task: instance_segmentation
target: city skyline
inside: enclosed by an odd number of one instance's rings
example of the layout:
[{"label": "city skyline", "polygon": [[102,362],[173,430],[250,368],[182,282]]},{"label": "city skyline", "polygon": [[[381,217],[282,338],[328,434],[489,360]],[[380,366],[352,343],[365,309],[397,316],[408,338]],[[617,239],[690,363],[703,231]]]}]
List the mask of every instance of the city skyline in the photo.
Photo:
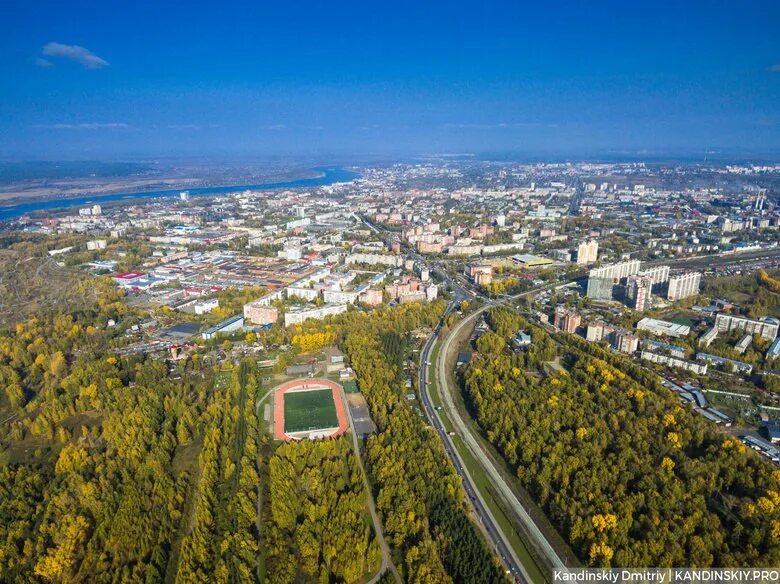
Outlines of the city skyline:
[{"label": "city skyline", "polygon": [[780,150],[780,48],[772,27],[780,15],[776,2],[754,2],[741,6],[723,2],[625,6],[615,1],[586,6],[566,1],[557,10],[507,3],[426,3],[367,8],[356,3],[257,6],[239,1],[220,8],[176,3],[158,6],[142,3],[119,10],[91,2],[33,2],[0,8],[0,63],[6,73],[0,83],[0,157],[39,159],[180,155],[233,156],[464,153],[508,151],[526,153],[593,155],[622,151],[680,153],[732,152],[764,154]]},{"label": "city skyline", "polygon": [[687,583],[720,580],[743,584],[777,582],[780,563],[780,50],[778,1],[556,2],[265,2],[16,0],[0,7],[0,583],[46,582],[444,584]]}]

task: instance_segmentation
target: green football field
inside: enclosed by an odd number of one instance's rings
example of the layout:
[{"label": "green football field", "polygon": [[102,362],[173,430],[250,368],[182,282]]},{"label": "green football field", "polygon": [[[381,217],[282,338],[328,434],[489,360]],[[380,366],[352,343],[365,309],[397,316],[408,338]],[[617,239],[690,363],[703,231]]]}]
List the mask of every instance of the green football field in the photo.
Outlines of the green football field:
[{"label": "green football field", "polygon": [[333,428],[338,426],[338,420],[331,390],[327,389],[291,392],[284,395],[284,433],[290,433],[327,428]]}]

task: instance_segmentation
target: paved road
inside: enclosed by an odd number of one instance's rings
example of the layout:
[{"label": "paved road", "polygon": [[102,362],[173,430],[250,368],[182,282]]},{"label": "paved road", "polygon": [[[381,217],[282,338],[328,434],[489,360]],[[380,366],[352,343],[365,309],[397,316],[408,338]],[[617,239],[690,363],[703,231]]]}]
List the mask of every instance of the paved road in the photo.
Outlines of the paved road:
[{"label": "paved road", "polygon": [[[488,538],[501,559],[509,574],[518,581],[525,584],[531,582],[525,569],[518,558],[481,495],[476,488],[473,480],[446,430],[438,413],[432,406],[428,392],[428,364],[431,351],[437,340],[441,329],[440,323],[427,341],[421,353],[421,360],[419,384],[422,403],[425,413],[442,440],[447,454],[462,479],[464,488],[472,504],[476,515]],[[456,304],[450,302],[444,316],[450,313]]]},{"label": "paved road", "polygon": [[[515,512],[516,516],[533,540],[533,547],[545,557],[547,565],[556,568],[564,568],[565,564],[530,516],[491,459],[482,449],[477,432],[470,420],[464,420],[455,406],[453,392],[458,390],[447,384],[446,357],[453,349],[452,343],[462,328],[471,324],[483,313],[500,302],[494,301],[488,303],[458,323],[443,341],[437,362],[437,378],[443,405],[458,434],[495,486],[504,503],[504,507]],[[467,473],[462,467],[462,462],[449,437],[443,429],[437,412],[431,408],[427,391],[427,364],[432,346],[438,338],[440,330],[437,326],[421,354],[421,375],[420,386],[426,412],[444,441],[448,454],[463,478],[472,501],[476,491],[475,511],[487,530],[489,538],[503,558],[511,558],[513,562],[504,560],[511,570],[517,571],[526,582],[527,575],[508,544],[506,537],[493,519]],[[763,250],[752,257],[738,256],[695,258],[692,262],[707,261],[723,264],[740,263],[747,259],[774,257],[780,254],[780,250]],[[502,302],[511,303],[524,296],[535,294],[566,282],[557,282],[552,284],[535,288],[518,295],[507,298]],[[674,265],[684,265],[692,263],[690,257],[677,260],[666,260],[662,263]],[[456,286],[457,296],[463,297],[463,286]],[[446,312],[453,310],[450,304]]]},{"label": "paved road", "polygon": [[[437,375],[442,403],[456,430],[473,456],[478,461],[503,500],[504,507],[514,513],[532,540],[532,548],[544,556],[546,565],[556,569],[566,567],[564,562],[538,527],[513,490],[492,460],[483,450],[476,430],[470,420],[464,420],[455,404],[453,394],[457,389],[450,386],[447,381],[446,361],[449,354],[458,347],[452,345],[462,328],[471,325],[484,312],[489,309],[491,305],[486,306],[459,322],[443,341],[437,360]],[[537,290],[528,293],[537,293]]]},{"label": "paved road", "polygon": [[[451,348],[452,341],[460,330],[495,305],[515,302],[520,298],[571,282],[573,279],[537,287],[517,295],[487,302],[484,306],[458,323],[453,331],[448,334],[439,353],[437,368],[442,402],[464,443],[492,481],[504,503],[504,507],[513,511],[534,540],[534,548],[545,556],[548,566],[555,568],[564,568],[565,564],[538,527],[486,453],[482,451],[475,429],[461,418],[452,398],[453,388],[448,387],[446,373],[446,357]],[[428,392],[427,377],[430,354],[441,333],[441,323],[428,339],[421,353],[419,389],[425,413],[442,440],[447,454],[462,479],[464,487],[483,530],[511,576],[519,582],[530,583],[527,572],[477,489],[438,413],[432,406]],[[724,265],[752,260],[777,257],[780,253],[779,249],[727,256],[708,256],[696,258],[682,258],[643,263],[650,266],[659,263],[690,267],[702,265]],[[453,280],[443,267],[446,260],[434,261],[433,270],[453,292],[453,301],[448,305],[443,318],[451,312],[460,300],[483,296],[459,279]],[[415,261],[428,264],[428,260],[412,250],[410,254]],[[377,233],[384,231],[363,217],[363,221]]]}]

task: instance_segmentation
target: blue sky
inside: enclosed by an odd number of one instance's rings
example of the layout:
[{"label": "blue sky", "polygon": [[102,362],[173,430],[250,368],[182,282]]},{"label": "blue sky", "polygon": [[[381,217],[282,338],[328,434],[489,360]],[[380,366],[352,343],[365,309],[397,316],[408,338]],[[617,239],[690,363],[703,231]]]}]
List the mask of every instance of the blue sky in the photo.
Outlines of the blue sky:
[{"label": "blue sky", "polygon": [[0,157],[41,159],[197,155],[336,155],[506,151],[550,153],[595,153],[617,150],[693,152],[722,149],[756,152],[780,151],[780,3],[773,1],[588,2],[400,1],[388,2],[197,2],[162,1],[106,2],[13,0],[0,3]]}]

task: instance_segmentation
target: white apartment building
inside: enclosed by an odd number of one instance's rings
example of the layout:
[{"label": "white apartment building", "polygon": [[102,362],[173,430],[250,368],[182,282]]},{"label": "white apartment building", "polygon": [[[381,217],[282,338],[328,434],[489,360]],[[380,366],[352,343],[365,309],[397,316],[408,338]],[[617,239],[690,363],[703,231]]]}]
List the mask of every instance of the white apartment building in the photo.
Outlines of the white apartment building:
[{"label": "white apartment building", "polygon": [[598,279],[606,279],[619,280],[638,273],[640,270],[641,261],[637,260],[629,260],[592,269],[589,274],[589,278]]},{"label": "white apartment building", "polygon": [[606,300],[612,299],[613,289],[614,285],[623,279],[636,274],[640,271],[640,260],[630,260],[596,268],[590,270],[587,288],[587,297]]},{"label": "white apartment building", "polygon": [[598,242],[594,239],[589,241],[580,243],[578,247],[576,262],[579,265],[588,265],[596,262],[598,257]]},{"label": "white apartment building", "polygon": [[323,299],[326,303],[339,304],[352,304],[356,302],[359,295],[358,291],[327,290],[326,290],[323,290]]},{"label": "white apartment building", "polygon": [[677,301],[688,297],[697,295],[699,291],[701,279],[701,274],[698,272],[691,272],[674,276],[669,279],[669,284],[668,288],[667,299],[671,301]]},{"label": "white apartment building", "polygon": [[670,356],[651,352],[650,351],[642,350],[640,354],[641,359],[682,369],[701,375],[706,375],[708,367],[707,364],[701,364]]},{"label": "white apartment building", "polygon": [[270,306],[272,302],[284,299],[284,288],[280,288],[268,294],[247,304],[245,307],[249,305],[262,306]]},{"label": "white apartment building", "polygon": [[715,322],[715,327],[718,332],[722,332],[743,331],[748,334],[757,334],[766,339],[773,340],[777,337],[780,326],[778,319],[771,317],[763,317],[758,320],[754,320],[743,317],[721,314],[717,314]]},{"label": "white apartment building", "polygon": [[402,267],[404,260],[402,256],[374,253],[354,253],[346,256],[345,259],[345,264],[349,265],[355,263],[374,265],[375,264],[385,265],[393,267]]},{"label": "white apartment building", "polygon": [[328,316],[340,314],[347,311],[348,304],[327,304],[320,307],[294,307],[288,310],[285,314],[285,326],[301,323],[308,319],[312,319],[321,320]]},{"label": "white apartment building", "polygon": [[650,278],[652,287],[654,288],[662,284],[666,283],[669,279],[670,270],[669,266],[658,266],[650,268],[641,271],[640,274]]},{"label": "white apartment building", "polygon": [[287,299],[295,297],[308,301],[314,301],[319,297],[320,293],[319,288],[311,288],[299,286],[291,286],[287,288]]}]

